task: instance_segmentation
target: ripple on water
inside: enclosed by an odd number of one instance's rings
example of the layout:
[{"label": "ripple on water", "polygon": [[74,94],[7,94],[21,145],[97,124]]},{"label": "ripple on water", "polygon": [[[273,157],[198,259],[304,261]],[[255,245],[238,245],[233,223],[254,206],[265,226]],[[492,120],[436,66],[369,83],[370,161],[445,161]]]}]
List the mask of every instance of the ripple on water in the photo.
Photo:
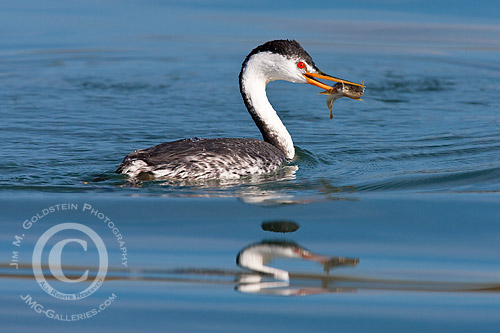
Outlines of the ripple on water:
[{"label": "ripple on water", "polygon": [[429,170],[420,172],[421,175],[414,174],[410,176],[406,175],[369,183],[361,184],[355,186],[356,190],[361,192],[366,191],[382,191],[401,190],[432,191],[454,191],[458,192],[465,191],[476,191],[475,189],[479,184],[486,191],[490,190],[499,191],[497,186],[500,175],[500,167],[495,167],[480,170],[460,171],[450,171],[440,170],[433,171]]},{"label": "ripple on water", "polygon": [[[114,172],[124,156],[136,149],[187,137],[244,137],[259,138],[260,134],[246,112],[239,96],[237,78],[242,55],[240,51],[228,50],[228,57],[199,56],[183,58],[165,54],[163,60],[153,56],[138,57],[134,52],[123,51],[119,55],[97,51],[74,53],[47,52],[9,60],[8,80],[0,81],[0,96],[6,108],[2,115],[6,125],[0,136],[4,144],[3,173],[0,177],[0,189],[24,191],[111,191],[118,193],[182,195],[187,192],[214,193],[233,195],[248,187],[265,191],[273,190],[303,195],[315,195],[328,188],[330,192],[425,191],[460,191],[465,188],[476,191],[499,189],[500,179],[496,165],[500,152],[500,128],[498,113],[492,101],[496,100],[498,72],[486,72],[489,68],[464,67],[456,63],[432,59],[408,57],[389,58],[372,67],[372,56],[352,56],[357,66],[351,70],[366,79],[367,88],[363,103],[345,99],[335,103],[335,118],[329,122],[323,97],[304,92],[304,86],[289,84],[270,84],[268,91],[269,98],[290,130],[297,145],[297,157],[290,165],[299,167],[292,178],[269,176],[265,181],[232,183],[214,192],[217,183],[206,185],[185,184],[185,188],[163,182],[143,183],[140,191]],[[361,68],[371,69],[359,74]]]}]

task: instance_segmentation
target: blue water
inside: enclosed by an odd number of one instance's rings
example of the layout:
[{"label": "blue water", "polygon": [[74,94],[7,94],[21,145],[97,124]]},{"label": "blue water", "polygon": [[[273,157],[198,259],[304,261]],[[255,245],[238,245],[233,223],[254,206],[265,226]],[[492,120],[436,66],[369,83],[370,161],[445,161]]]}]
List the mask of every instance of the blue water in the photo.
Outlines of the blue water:
[{"label": "blue water", "polygon": [[[0,113],[2,117],[0,193],[1,253],[1,324],[4,331],[31,331],[42,325],[49,331],[175,331],[291,331],[390,331],[494,331],[498,324],[500,205],[500,122],[498,97],[500,93],[500,13],[496,2],[425,1],[332,3],[305,4],[299,1],[251,2],[152,1],[56,2],[49,0],[1,3],[0,8]],[[275,38],[296,38],[324,72],[356,82],[364,81],[367,89],[362,102],[342,99],[334,104],[334,118],[330,121],[324,97],[315,87],[282,82],[268,84],[268,97],[292,135],[298,156],[290,165],[298,170],[249,181],[190,184],[147,182],[134,186],[114,171],[125,155],[136,149],[186,137],[261,137],[240,99],[237,76],[243,59],[254,46]],[[23,232],[22,222],[56,203],[77,203],[79,210],[48,214],[26,233],[19,262],[29,265],[35,242],[46,229],[63,222],[78,222],[92,227],[103,238],[110,256],[109,280],[93,295],[72,304],[46,295],[37,284],[29,267],[15,270],[11,266],[14,239]],[[251,294],[237,291],[244,270],[235,265],[236,254],[247,245],[268,239],[291,240],[316,253],[360,258],[358,266],[334,269],[322,286],[325,275],[319,264],[294,260],[279,260],[272,264],[293,273],[289,288],[309,295],[302,297]],[[19,299],[26,293],[59,313],[82,313],[104,301],[112,292],[118,296],[111,306],[94,317],[74,322],[57,321],[35,312]],[[120,250],[109,231],[81,210],[86,202],[113,219],[126,241],[129,265],[126,269],[120,265]],[[81,267],[93,266],[95,257],[82,255],[81,247],[69,247],[61,259],[81,276]],[[293,221],[301,227],[294,233],[274,234],[260,228],[265,221]]]}]

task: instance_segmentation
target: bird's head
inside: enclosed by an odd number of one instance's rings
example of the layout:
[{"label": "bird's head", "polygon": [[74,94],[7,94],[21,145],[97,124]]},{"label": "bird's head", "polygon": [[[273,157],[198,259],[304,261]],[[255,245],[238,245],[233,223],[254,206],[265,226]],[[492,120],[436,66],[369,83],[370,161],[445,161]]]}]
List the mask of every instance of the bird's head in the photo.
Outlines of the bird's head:
[{"label": "bird's head", "polygon": [[240,81],[247,70],[252,75],[254,79],[259,79],[267,83],[277,80],[283,80],[298,83],[307,83],[328,90],[332,87],[318,80],[322,79],[337,82],[342,82],[357,86],[363,85],[328,75],[319,70],[316,66],[310,55],[301,47],[299,43],[293,40],[275,40],[264,43],[253,50],[246,58],[242,66],[242,70],[240,74]]}]

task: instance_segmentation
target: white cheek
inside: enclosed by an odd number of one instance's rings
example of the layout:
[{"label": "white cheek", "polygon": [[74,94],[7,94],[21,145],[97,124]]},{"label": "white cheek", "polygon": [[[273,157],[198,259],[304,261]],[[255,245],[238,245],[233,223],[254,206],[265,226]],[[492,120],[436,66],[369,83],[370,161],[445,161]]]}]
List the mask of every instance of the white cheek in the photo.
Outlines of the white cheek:
[{"label": "white cheek", "polygon": [[305,72],[303,73],[299,73],[298,77],[298,81],[296,82],[301,83],[307,83],[307,81],[303,74],[305,74]]},{"label": "white cheek", "polygon": [[294,71],[295,76],[295,80],[292,82],[299,83],[307,83],[307,81],[303,74],[304,74],[307,72],[303,70],[298,70]]},{"label": "white cheek", "polygon": [[307,72],[303,69],[299,69],[295,63],[287,63],[285,69],[284,67],[284,72],[288,73],[287,74],[287,81],[293,82],[296,83],[305,83],[307,82],[304,76],[302,75],[306,73]]}]

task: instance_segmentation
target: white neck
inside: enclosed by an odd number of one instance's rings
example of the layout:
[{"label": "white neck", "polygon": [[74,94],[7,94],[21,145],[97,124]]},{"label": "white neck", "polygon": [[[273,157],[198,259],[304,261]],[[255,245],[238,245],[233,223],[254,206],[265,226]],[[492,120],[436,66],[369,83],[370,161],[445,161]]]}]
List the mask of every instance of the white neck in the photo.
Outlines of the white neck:
[{"label": "white neck", "polygon": [[266,63],[254,56],[250,58],[240,75],[240,90],[248,110],[260,131],[265,141],[274,145],[282,151],[287,159],[293,159],[295,152],[293,141],[289,133],[274,109],[269,102],[266,93],[266,84],[275,80],[272,74],[272,70],[265,70]]},{"label": "white neck", "polygon": [[285,280],[285,281],[289,280],[289,272],[276,268],[264,265],[267,262],[273,259],[275,257],[271,254],[272,250],[264,247],[256,246],[256,247],[247,249],[239,253],[238,258],[238,264],[242,267],[247,268],[254,271],[263,273],[272,274],[276,279]]}]

